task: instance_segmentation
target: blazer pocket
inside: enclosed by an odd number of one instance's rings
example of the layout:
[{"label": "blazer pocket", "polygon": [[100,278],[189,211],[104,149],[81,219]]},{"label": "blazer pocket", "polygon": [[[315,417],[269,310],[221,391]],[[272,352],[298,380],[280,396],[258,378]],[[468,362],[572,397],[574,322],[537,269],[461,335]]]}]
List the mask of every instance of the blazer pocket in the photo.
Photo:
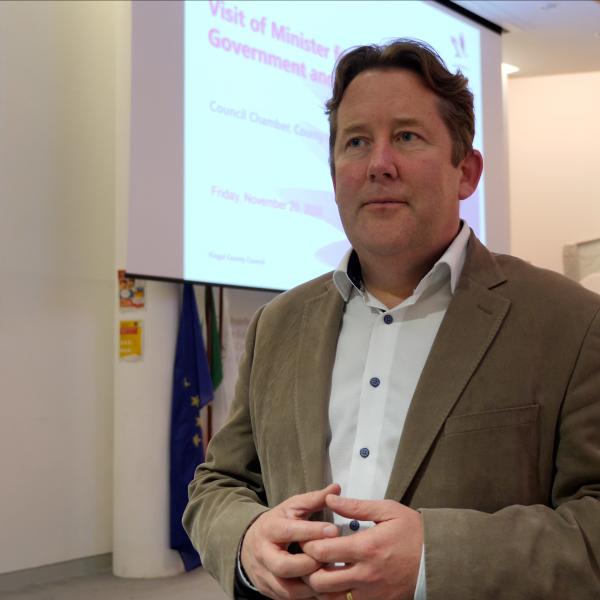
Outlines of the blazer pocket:
[{"label": "blazer pocket", "polygon": [[447,419],[443,431],[443,436],[451,436],[465,433],[525,425],[533,423],[538,420],[539,406],[538,404],[523,406],[462,415],[452,416]]},{"label": "blazer pocket", "polygon": [[423,479],[413,499],[416,506],[424,507],[467,508],[492,513],[504,507],[516,504],[527,505],[541,502],[545,497],[539,486],[538,461],[539,451],[538,414],[540,409],[537,404],[482,412],[458,415],[448,418],[439,439],[432,452]]}]

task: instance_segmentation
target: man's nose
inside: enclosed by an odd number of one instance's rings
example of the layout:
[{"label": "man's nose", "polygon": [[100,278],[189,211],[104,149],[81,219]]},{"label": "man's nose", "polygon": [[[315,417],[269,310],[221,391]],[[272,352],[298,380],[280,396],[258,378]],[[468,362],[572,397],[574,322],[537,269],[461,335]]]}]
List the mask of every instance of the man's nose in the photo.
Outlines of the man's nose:
[{"label": "man's nose", "polygon": [[381,142],[373,146],[368,167],[368,176],[371,181],[386,180],[398,178],[399,173],[395,158],[394,151],[390,143],[386,142]]}]

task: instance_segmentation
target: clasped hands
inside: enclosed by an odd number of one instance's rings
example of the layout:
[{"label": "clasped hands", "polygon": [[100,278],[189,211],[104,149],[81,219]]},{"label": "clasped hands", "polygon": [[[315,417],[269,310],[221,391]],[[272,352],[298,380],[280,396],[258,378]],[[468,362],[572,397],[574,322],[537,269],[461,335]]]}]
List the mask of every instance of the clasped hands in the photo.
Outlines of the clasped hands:
[{"label": "clasped hands", "polygon": [[[241,555],[242,566],[253,584],[262,594],[275,600],[313,598],[328,600],[346,600],[346,592],[351,591],[354,600],[412,600],[416,584],[423,542],[423,532],[421,514],[393,500],[366,501],[340,497],[340,485],[332,484],[324,489],[294,496],[261,515],[248,529],[242,542]],[[348,536],[340,537],[338,528],[330,523],[306,520],[311,514],[325,508],[350,519],[375,522],[375,526]],[[299,543],[304,552],[297,554],[287,552],[291,543]],[[339,568],[333,563],[346,563]]]}]

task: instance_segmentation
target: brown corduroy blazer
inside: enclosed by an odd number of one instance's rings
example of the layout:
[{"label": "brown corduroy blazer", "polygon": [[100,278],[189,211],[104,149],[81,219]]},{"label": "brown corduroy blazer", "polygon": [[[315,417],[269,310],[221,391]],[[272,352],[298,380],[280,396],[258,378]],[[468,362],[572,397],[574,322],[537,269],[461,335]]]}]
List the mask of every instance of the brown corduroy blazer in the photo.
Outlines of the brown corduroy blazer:
[{"label": "brown corduroy blazer", "polygon": [[[433,345],[408,411],[386,495],[423,512],[428,600],[600,599],[600,297],[556,274],[533,267],[513,257],[490,254],[472,234],[462,275]],[[208,447],[206,463],[200,466],[190,487],[190,500],[183,522],[208,569],[233,597],[237,551],[245,530],[258,514],[292,495],[324,487],[327,469],[328,405],[332,369],[344,305],[328,274],[279,296],[256,314],[249,331],[230,418]]]}]

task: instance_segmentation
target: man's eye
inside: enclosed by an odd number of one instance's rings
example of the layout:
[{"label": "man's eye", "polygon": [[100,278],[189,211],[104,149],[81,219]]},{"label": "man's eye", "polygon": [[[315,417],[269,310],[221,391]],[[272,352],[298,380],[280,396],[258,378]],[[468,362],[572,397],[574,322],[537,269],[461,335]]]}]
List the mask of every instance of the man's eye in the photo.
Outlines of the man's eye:
[{"label": "man's eye", "polygon": [[400,141],[405,142],[409,142],[414,141],[417,139],[417,135],[415,133],[408,131],[404,131],[400,133],[398,137],[399,137]]},{"label": "man's eye", "polygon": [[364,141],[360,138],[356,137],[348,140],[347,146],[350,148],[357,148],[362,146]]}]

